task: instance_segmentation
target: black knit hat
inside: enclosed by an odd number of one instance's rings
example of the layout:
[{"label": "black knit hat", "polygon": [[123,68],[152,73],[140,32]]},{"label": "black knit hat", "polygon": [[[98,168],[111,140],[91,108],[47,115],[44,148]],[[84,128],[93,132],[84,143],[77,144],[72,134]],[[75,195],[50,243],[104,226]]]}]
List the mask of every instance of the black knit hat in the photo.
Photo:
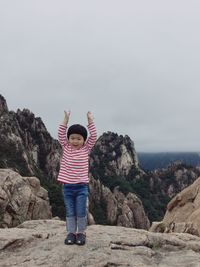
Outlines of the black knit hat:
[{"label": "black knit hat", "polygon": [[69,140],[69,136],[72,134],[79,134],[84,138],[84,142],[87,138],[87,131],[85,127],[79,124],[73,124],[75,125],[71,125],[68,130],[67,132],[67,136]]}]

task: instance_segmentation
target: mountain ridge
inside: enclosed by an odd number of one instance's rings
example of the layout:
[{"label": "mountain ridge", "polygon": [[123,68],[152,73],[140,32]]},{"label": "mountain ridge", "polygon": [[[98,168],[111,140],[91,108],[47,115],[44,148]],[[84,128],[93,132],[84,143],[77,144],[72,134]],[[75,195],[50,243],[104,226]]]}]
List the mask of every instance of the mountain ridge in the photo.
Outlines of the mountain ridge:
[{"label": "mountain ridge", "polygon": [[[164,215],[167,204],[176,194],[189,185],[199,176],[200,170],[194,167],[188,166],[180,162],[177,164],[171,164],[165,169],[160,169],[156,171],[149,171],[142,168],[137,155],[134,142],[127,135],[123,136],[112,132],[106,132],[99,137],[90,155],[90,175],[91,183],[94,179],[93,185],[96,189],[90,199],[92,204],[90,207],[94,211],[96,223],[100,222],[105,224],[114,223],[121,223],[124,225],[134,225],[133,216],[132,200],[126,205],[129,192],[137,197],[132,198],[141,200],[147,215],[150,221],[161,220]],[[32,112],[26,109],[15,112],[8,110],[6,101],[1,95],[0,100],[0,120],[1,124],[0,133],[0,168],[11,168],[18,172],[23,176],[30,176],[34,175],[40,179],[41,185],[48,189],[49,196],[52,207],[53,216],[58,216],[64,219],[64,206],[62,196],[62,187],[56,183],[56,179],[58,172],[61,153],[61,147],[57,140],[53,139],[47,130],[41,118],[36,118]],[[111,210],[114,203],[118,203],[113,218]],[[123,208],[125,204],[127,213],[123,214]],[[129,211],[131,215],[127,222],[127,215]],[[117,189],[120,193],[116,194]],[[140,210],[140,214],[144,213]],[[104,221],[100,220],[104,217]],[[98,192],[97,196],[94,195]]]},{"label": "mountain ridge", "polygon": [[141,165],[143,169],[151,171],[153,171],[157,169],[165,168],[173,162],[178,161],[182,162],[184,164],[190,165],[194,167],[199,166],[200,166],[200,153],[198,152],[138,152],[138,157]]}]

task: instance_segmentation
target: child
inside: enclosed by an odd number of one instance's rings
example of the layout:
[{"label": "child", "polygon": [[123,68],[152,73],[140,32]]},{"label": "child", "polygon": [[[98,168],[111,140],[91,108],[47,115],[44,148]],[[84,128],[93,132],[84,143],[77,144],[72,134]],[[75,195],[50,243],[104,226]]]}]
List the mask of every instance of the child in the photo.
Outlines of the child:
[{"label": "child", "polygon": [[88,171],[89,163],[88,162],[89,154],[97,139],[96,129],[95,125],[93,121],[93,117],[91,112],[87,113],[88,124],[88,128],[90,135],[87,140],[87,132],[86,128],[81,125],[77,124],[70,126],[67,132],[67,138],[66,136],[66,132],[69,119],[71,113],[64,111],[65,113],[64,119],[62,124],[60,124],[58,132],[58,139],[63,149],[63,154],[60,165],[60,169],[58,177],[58,181],[64,184],[64,199],[66,210],[66,218],[67,236],[65,240],[66,245],[74,244],[75,243],[79,245],[84,245],[86,241],[86,236],[85,232],[87,225],[87,208],[88,188],[89,180],[88,175]]}]

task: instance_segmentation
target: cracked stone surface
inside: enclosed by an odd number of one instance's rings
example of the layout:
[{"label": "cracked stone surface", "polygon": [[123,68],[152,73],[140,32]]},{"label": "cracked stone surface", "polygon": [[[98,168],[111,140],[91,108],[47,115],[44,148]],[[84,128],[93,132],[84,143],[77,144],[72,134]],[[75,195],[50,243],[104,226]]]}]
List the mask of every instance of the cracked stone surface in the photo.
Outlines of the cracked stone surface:
[{"label": "cracked stone surface", "polygon": [[80,246],[74,245],[68,246],[64,245],[64,240],[66,235],[65,228],[65,221],[53,220],[41,220],[27,221],[16,228],[0,229],[0,266],[8,267],[34,267],[38,266],[55,267],[70,266],[81,267],[85,266],[92,267],[130,266],[141,267],[196,267],[200,267],[200,238],[189,234],[177,233],[154,233],[143,230],[114,226],[90,225],[87,230],[87,242],[85,246]]}]

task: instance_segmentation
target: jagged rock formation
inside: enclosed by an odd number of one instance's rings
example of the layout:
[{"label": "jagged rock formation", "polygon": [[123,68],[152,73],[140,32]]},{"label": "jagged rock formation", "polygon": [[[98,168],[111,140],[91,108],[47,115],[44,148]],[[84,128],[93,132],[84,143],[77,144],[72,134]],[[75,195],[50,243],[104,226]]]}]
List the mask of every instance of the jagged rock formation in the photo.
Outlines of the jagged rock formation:
[{"label": "jagged rock formation", "polygon": [[36,118],[27,108],[22,111],[18,109],[16,113],[12,111],[8,111],[7,104],[4,98],[0,95],[0,125],[1,123],[0,132],[0,168],[12,168],[22,175],[31,176],[35,175],[38,177],[45,176],[45,180],[54,180],[56,179],[59,166],[60,154],[61,149],[57,140],[55,140],[51,137],[41,119],[42,118]]},{"label": "jagged rock formation", "polygon": [[7,229],[0,229],[0,251],[1,265],[5,267],[15,266],[18,267],[34,267],[41,266],[50,267],[55,266],[64,267],[77,267],[81,266],[94,267],[122,266],[143,267],[153,267],[157,266],[164,267],[181,267],[198,266],[200,261],[200,238],[193,235],[172,233],[168,234],[153,233],[143,230],[112,226],[103,226],[97,225],[89,226],[87,232],[87,242],[85,246],[80,247],[76,245],[68,246],[64,245],[64,240],[66,235],[65,230],[65,223],[58,220],[36,220],[25,222],[17,228]]},{"label": "jagged rock formation", "polygon": [[119,176],[123,178],[127,177],[130,173],[134,171],[134,173],[140,175],[144,173],[139,166],[139,164],[133,141],[126,135],[125,137],[111,132],[107,132],[102,135],[97,141],[93,150],[90,157],[90,163],[92,167],[91,170],[93,176],[99,178],[98,175],[101,175],[102,173],[95,173],[95,169],[101,169],[104,176],[113,176],[111,177]]},{"label": "jagged rock formation", "polygon": [[136,195],[132,193],[128,193],[126,197],[116,186],[112,194],[110,189],[106,187],[98,180],[92,178],[90,184],[90,209],[93,214],[95,214],[98,219],[101,223],[113,225],[118,225],[128,227],[132,227],[142,229],[149,229],[150,223],[145,213],[144,208],[140,199]]},{"label": "jagged rock formation", "polygon": [[162,225],[163,232],[186,232],[200,236],[200,176],[194,183],[186,188],[175,196],[168,204],[166,213],[162,221],[151,228],[152,231],[160,231],[160,225]]},{"label": "jagged rock formation", "polygon": [[52,218],[51,209],[49,202],[48,195],[46,190],[40,186],[40,181],[35,177],[22,177],[17,173],[11,170],[5,169],[0,169],[0,227],[14,227],[18,225],[26,220],[39,219],[47,219]]},{"label": "jagged rock formation", "polygon": [[173,196],[174,196],[184,188],[191,184],[200,174],[199,168],[190,167],[178,162],[169,165],[167,169],[157,170],[154,172],[146,172],[141,169],[134,146],[133,141],[127,136],[124,137],[115,133],[107,132],[102,135],[97,141],[91,155],[90,163],[92,176],[97,180],[99,180],[113,192],[115,187],[118,186],[120,191],[126,195],[130,192],[134,192],[142,201],[147,215],[151,221],[163,218],[167,204]]},{"label": "jagged rock formation", "polygon": [[95,203],[95,209],[93,212],[98,221],[104,224],[119,225],[139,228],[148,229],[150,224],[148,218],[145,213],[143,205],[140,199],[132,192],[131,194],[131,188],[128,181],[132,181],[135,179],[139,180],[141,176],[145,174],[140,168],[133,142],[128,136],[124,136],[109,132],[108,132],[100,136],[95,145],[90,156],[90,169],[93,179],[91,179],[91,189],[90,191],[91,195],[90,202],[92,203],[90,206],[92,211],[92,204]]},{"label": "jagged rock formation", "polygon": [[157,170],[153,173],[153,178],[155,182],[160,184],[160,187],[164,194],[166,194],[170,199],[185,188],[192,184],[195,180],[199,177],[200,173],[199,169],[189,166],[187,166],[179,161],[176,161],[168,166],[168,168]]},{"label": "jagged rock formation", "polygon": [[[105,198],[106,193],[102,193],[102,189],[97,192],[102,195],[91,196],[91,200],[90,207],[93,212],[96,223],[120,224],[132,227],[146,228],[148,224],[145,216],[147,215],[150,221],[159,220],[164,216],[167,204],[173,196],[192,183],[200,174],[200,170],[196,168],[191,168],[181,164],[173,164],[166,169],[159,170],[147,173],[142,170],[139,164],[133,141],[127,136],[123,136],[111,132],[107,132],[100,136],[91,154],[90,161],[90,176],[101,183],[101,187],[107,188],[110,193],[108,199]],[[18,172],[23,176],[35,176],[39,178],[42,184],[49,188],[49,195],[52,207],[53,216],[59,216],[64,218],[64,205],[62,197],[61,188],[56,182],[58,172],[61,153],[61,148],[58,142],[51,137],[41,119],[36,117],[27,108],[22,111],[17,110],[17,112],[9,111],[5,99],[0,95],[0,168],[10,168]],[[140,198],[145,209],[146,215],[143,214],[144,210],[140,203]],[[132,210],[137,210],[137,217]],[[132,199],[133,204],[127,199]],[[112,203],[117,203],[115,208]],[[137,196],[130,194],[130,192],[136,194]],[[138,214],[142,215],[140,220]],[[91,186],[95,184],[91,181]],[[139,202],[135,201],[136,197]],[[136,202],[138,206],[135,208]],[[113,211],[109,208],[112,207]]]},{"label": "jagged rock formation", "polygon": [[[0,167],[7,168],[11,168],[17,171],[24,176],[35,176],[40,178],[40,180],[48,186],[48,181],[55,181],[57,177],[61,152],[61,148],[58,141],[52,139],[40,118],[36,118],[29,110],[25,109],[23,111],[17,110],[17,112],[9,112],[7,106],[5,99],[1,96],[0,100],[1,114],[0,118],[2,126],[0,130]],[[125,203],[127,202],[127,198],[121,193],[123,200],[116,196],[116,189],[114,195],[109,189],[104,186],[104,191],[109,190],[109,199],[115,199],[116,207],[110,206],[109,202],[104,193],[103,201],[106,202],[104,212],[106,214],[105,223],[126,225],[130,227],[148,228],[149,224],[148,219],[145,215],[142,204],[138,197],[129,194],[129,199],[132,199],[132,210]],[[116,160],[112,159],[112,170],[117,174],[127,174],[133,166],[139,170],[136,153],[130,138],[120,136],[116,143],[110,144],[116,148],[118,144],[120,145],[118,154]],[[56,203],[52,203],[52,208],[53,212],[57,212],[59,210],[63,210],[63,219],[64,217],[64,204],[62,199],[61,190],[59,190],[52,184],[49,192],[51,201]],[[91,193],[92,208],[93,212],[97,215],[96,208],[98,211],[96,198],[101,200],[102,196],[96,196],[94,198]],[[117,212],[114,217],[109,214],[113,213],[110,208],[117,209]],[[112,137],[112,133],[106,136],[111,141]],[[91,182],[91,192],[93,192],[92,187],[95,184]],[[98,215],[94,220],[99,223]],[[132,211],[136,206],[137,213]],[[51,193],[56,189],[55,194]],[[142,216],[139,220],[139,213]],[[90,213],[88,217],[93,217]],[[122,210],[125,206],[126,211]],[[91,161],[90,163],[91,167],[93,165]],[[58,204],[58,196],[60,200]],[[101,139],[100,143],[105,138]]]},{"label": "jagged rock formation", "polygon": [[62,196],[62,191],[60,187],[56,182],[59,166],[61,152],[61,148],[57,140],[54,140],[50,135],[41,119],[34,116],[34,114],[27,109],[22,110],[24,111],[17,110],[17,112],[9,111],[7,107],[6,101],[1,95],[0,98],[0,168],[8,168],[13,170],[24,176],[35,176],[40,179],[41,185],[49,189],[49,196],[54,216],[64,216],[64,206]]},{"label": "jagged rock formation", "polygon": [[5,99],[1,94],[0,97],[0,115],[2,115],[4,113],[8,113],[8,109],[7,104]]},{"label": "jagged rock formation", "polygon": [[[190,166],[186,166],[186,165],[180,162],[171,163],[167,168],[150,172],[149,173],[146,179],[142,178],[141,180],[145,186],[149,188],[149,192],[152,192],[152,195],[149,195],[147,190],[145,199],[146,201],[148,196],[152,202],[153,210],[150,206],[150,214],[147,214],[151,221],[160,220],[162,219],[165,213],[168,202],[178,193],[185,188],[190,185],[200,176],[200,172],[199,168],[195,168]],[[154,214],[158,214],[160,216],[154,216]],[[138,190],[140,191],[140,187]],[[146,181],[146,183],[143,182]]]}]

